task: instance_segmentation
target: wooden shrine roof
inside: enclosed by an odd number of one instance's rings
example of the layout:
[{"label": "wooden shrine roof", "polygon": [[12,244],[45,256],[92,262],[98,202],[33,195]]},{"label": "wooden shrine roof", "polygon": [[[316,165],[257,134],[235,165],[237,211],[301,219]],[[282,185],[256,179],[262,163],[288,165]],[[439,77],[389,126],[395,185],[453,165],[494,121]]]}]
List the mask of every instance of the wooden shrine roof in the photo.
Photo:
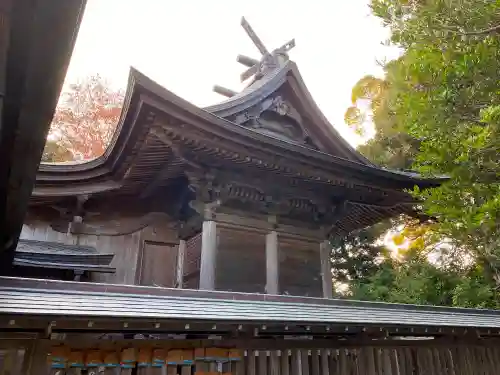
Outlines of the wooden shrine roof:
[{"label": "wooden shrine roof", "polygon": [[[212,108],[214,113],[196,106],[180,98],[143,75],[133,68],[130,75],[127,93],[121,118],[111,144],[103,156],[85,163],[44,164],[40,165],[33,197],[60,197],[108,191],[123,191],[129,189],[138,191],[157,177],[157,173],[173,156],[173,147],[166,144],[158,134],[165,129],[177,138],[186,137],[181,141],[214,150],[226,146],[229,150],[240,150],[229,156],[236,162],[244,161],[248,164],[259,161],[250,160],[252,154],[268,161],[289,159],[310,169],[310,175],[319,180],[316,172],[335,174],[342,174],[345,181],[362,181],[368,186],[382,186],[400,188],[412,188],[415,184],[424,187],[436,186],[440,183],[439,179],[428,179],[412,173],[384,169],[367,162],[354,150],[349,150],[358,155],[357,161],[352,157],[343,157],[310,148],[259,132],[241,125],[236,124],[220,116],[223,106]],[[340,145],[346,142],[336,134],[334,138]],[[188,126],[196,130],[193,135],[189,134]],[[293,73],[296,69],[284,70]],[[336,131],[330,126],[333,135]]]},{"label": "wooden shrine roof", "polygon": [[[391,170],[375,166],[350,146],[322,116],[323,123],[315,127],[330,133],[331,152],[318,150],[268,134],[264,134],[253,129],[228,120],[235,112],[254,104],[257,99],[269,94],[283,84],[282,80],[269,80],[269,84],[247,90],[246,101],[230,100],[205,109],[197,107],[157,84],[136,70],[131,69],[125,102],[119,124],[110,145],[102,157],[83,163],[48,163],[40,165],[33,197],[57,197],[126,189],[140,178],[143,187],[157,177],[158,169],[165,165],[175,149],[165,143],[161,136],[162,130],[166,129],[184,142],[205,143],[206,148],[215,149],[226,145],[232,149],[240,150],[240,155],[230,155],[236,163],[241,159],[251,165],[250,153],[257,154],[268,161],[287,158],[299,161],[311,169],[312,176],[318,171],[333,171],[344,176],[344,180],[362,180],[366,185],[408,188],[418,185],[424,188],[441,184],[439,179],[425,178],[415,173]],[[299,80],[298,70],[292,61],[279,70],[281,75]],[[189,128],[196,128],[197,132],[189,135]],[[145,158],[149,163],[140,164]],[[311,97],[308,93],[301,96]],[[263,86],[267,90],[261,92]]]},{"label": "wooden shrine roof", "polygon": [[[123,322],[128,322],[129,328],[155,331],[154,327],[169,330],[169,324],[177,323],[190,324],[192,330],[196,332],[196,324],[206,325],[215,330],[212,325],[220,326],[235,324],[263,331],[283,333],[288,329],[296,334],[311,335],[325,335],[326,331],[353,332],[379,332],[386,331],[391,334],[426,336],[438,334],[456,335],[469,334],[499,335],[500,325],[500,311],[409,305],[285,296],[216,292],[149,287],[83,283],[15,278],[0,278],[0,326],[8,325],[12,328],[20,327],[35,317],[57,323],[57,328],[65,325],[70,329],[84,329],[100,330],[110,329],[114,323],[119,330],[123,330]],[[470,328],[478,329],[475,334]],[[87,324],[90,319],[93,323]]]},{"label": "wooden shrine roof", "polygon": [[[225,173],[225,178],[234,179],[239,175],[246,175],[250,183],[259,179],[271,181],[278,187],[277,194],[281,194],[281,188],[292,184],[295,192],[303,193],[306,189],[313,198],[320,196],[319,191],[324,191],[322,196],[325,200],[314,204],[318,207],[328,207],[330,199],[344,198],[350,202],[349,212],[344,213],[352,219],[344,222],[335,232],[346,232],[373,224],[385,218],[404,213],[414,215],[414,200],[403,190],[415,187],[426,188],[439,185],[443,180],[424,178],[414,173],[388,170],[373,165],[348,145],[320,113],[313,103],[293,62],[288,62],[263,83],[255,83],[245,90],[247,94],[206,109],[197,107],[162,87],[136,70],[131,69],[127,92],[120,120],[111,143],[103,156],[82,164],[41,164],[32,198],[32,205],[53,206],[73,197],[85,195],[101,201],[96,208],[102,210],[102,203],[118,202],[120,198],[127,197],[131,203],[158,194],[163,197],[171,195],[170,189],[190,172],[205,173],[212,171]],[[279,102],[293,103],[303,118],[307,119],[307,132],[314,145],[299,142],[238,123],[238,118],[247,116],[257,101],[261,102],[279,89]],[[262,202],[264,192],[257,187],[250,194],[257,192],[257,200]],[[270,185],[264,181],[260,187]],[[160,206],[155,202],[153,210]]]}]

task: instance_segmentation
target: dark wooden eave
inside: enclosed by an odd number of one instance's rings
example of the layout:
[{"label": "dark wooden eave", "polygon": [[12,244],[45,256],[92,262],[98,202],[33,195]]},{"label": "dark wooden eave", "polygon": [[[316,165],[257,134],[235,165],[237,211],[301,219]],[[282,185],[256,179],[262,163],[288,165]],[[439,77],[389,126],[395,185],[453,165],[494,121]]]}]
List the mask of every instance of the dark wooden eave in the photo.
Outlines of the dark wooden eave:
[{"label": "dark wooden eave", "polygon": [[[244,151],[257,150],[270,159],[288,158],[318,171],[336,173],[340,172],[344,175],[367,180],[371,179],[381,184],[394,184],[401,188],[411,188],[415,185],[425,188],[439,185],[441,180],[423,178],[416,174],[388,170],[368,164],[332,155],[261,133],[229,121],[204,109],[199,108],[162,87],[132,68],[123,110],[117,129],[109,147],[104,155],[89,162],[78,164],[42,164],[37,175],[37,184],[34,191],[34,197],[57,197],[96,193],[121,189],[130,171],[142,153],[151,145],[167,153],[169,147],[163,143],[160,148],[150,138],[151,132],[161,121],[178,124],[185,124],[202,132],[208,140],[213,139],[221,140],[227,144]],[[183,134],[182,126],[172,125],[178,134]],[[158,153],[157,158],[165,158],[166,154]]]},{"label": "dark wooden eave", "polygon": [[[352,218],[341,223],[336,232],[346,232],[368,226],[383,219],[404,213],[413,215],[413,200],[404,190],[418,186],[422,188],[438,186],[443,180],[423,178],[417,174],[387,170],[373,165],[336,156],[237,124],[191,104],[155,83],[132,68],[123,111],[116,132],[109,148],[103,156],[90,162],[81,164],[42,165],[37,176],[37,181],[32,198],[32,205],[75,207],[75,196],[90,195],[94,201],[93,210],[110,212],[117,209],[103,206],[126,196],[147,210],[141,214],[147,213],[149,207],[139,200],[147,197],[162,188],[161,197],[169,197],[172,193],[171,188],[182,179],[186,180],[186,171],[202,163],[201,174],[205,168],[212,169],[229,177],[241,174],[248,175],[248,182],[254,182],[261,178],[270,180],[282,178],[281,186],[289,185],[291,179],[307,186],[295,188],[295,192],[323,190],[322,201],[314,204],[319,207],[327,207],[330,199],[350,200],[350,208],[341,215]],[[173,202],[163,202],[171,207],[177,198],[172,196]],[[161,204],[155,203],[153,210],[161,208]]]},{"label": "dark wooden eave", "polygon": [[21,229],[43,150],[47,134],[64,79],[85,7],[86,0],[8,0],[0,2],[0,108],[1,112],[0,125],[0,251],[9,255],[1,263],[6,265],[11,264],[13,254]]}]

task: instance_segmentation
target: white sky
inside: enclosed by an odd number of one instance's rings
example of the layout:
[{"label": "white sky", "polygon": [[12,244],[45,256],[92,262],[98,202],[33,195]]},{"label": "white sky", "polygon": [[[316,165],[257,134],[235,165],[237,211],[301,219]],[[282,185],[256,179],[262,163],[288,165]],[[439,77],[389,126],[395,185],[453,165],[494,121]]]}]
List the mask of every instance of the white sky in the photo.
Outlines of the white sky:
[{"label": "white sky", "polygon": [[388,36],[387,32],[370,12],[367,0],[209,0],[89,0],[67,76],[67,82],[73,82],[88,75],[99,74],[107,79],[116,87],[125,88],[131,65],[174,93],[199,106],[209,105],[225,99],[211,91],[213,85],[218,84],[234,90],[240,89],[239,75],[245,68],[236,62],[237,53],[257,58],[261,56],[240,26],[240,17],[244,15],[270,51],[294,37],[297,45],[290,53],[291,59],[295,61],[309,89],[319,106],[335,127],[351,144],[356,145],[361,141],[344,123],[343,115],[350,102],[351,87],[365,74],[381,75],[382,71],[375,61],[396,58],[398,52],[381,44]]}]

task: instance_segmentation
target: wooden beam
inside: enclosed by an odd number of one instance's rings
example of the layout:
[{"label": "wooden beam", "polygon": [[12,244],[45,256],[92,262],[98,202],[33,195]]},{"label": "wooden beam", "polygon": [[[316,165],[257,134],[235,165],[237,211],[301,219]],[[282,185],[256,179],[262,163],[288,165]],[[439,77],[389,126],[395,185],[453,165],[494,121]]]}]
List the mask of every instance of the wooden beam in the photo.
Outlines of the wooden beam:
[{"label": "wooden beam", "polygon": [[265,288],[267,294],[279,294],[279,268],[278,245],[279,247],[278,239],[278,235],[276,231],[272,231],[266,235],[266,290]]},{"label": "wooden beam", "polygon": [[320,247],[321,271],[322,281],[323,297],[329,299],[333,298],[333,285],[331,268],[330,257],[331,246],[330,245],[330,241],[326,240],[321,242]]},{"label": "wooden beam", "polygon": [[202,245],[201,254],[200,275],[199,288],[203,290],[215,290],[215,285],[216,257],[217,255],[217,240],[216,223],[213,221],[204,221],[202,227]]},{"label": "wooden beam", "polygon": [[222,226],[230,228],[243,228],[254,231],[267,233],[271,230],[274,230],[280,234],[286,235],[287,237],[307,240],[315,242],[324,239],[324,229],[310,229],[305,227],[306,223],[296,222],[296,225],[280,224],[281,223],[273,224],[268,222],[265,214],[261,218],[249,217],[245,217],[243,213],[232,213],[218,212],[214,220]]},{"label": "wooden beam", "polygon": [[213,90],[214,92],[219,94],[228,98],[230,98],[238,94],[237,93],[237,92],[224,87],[218,85],[214,85]]},{"label": "wooden beam", "polygon": [[[1,77],[0,89],[3,100],[0,123],[0,228],[0,247],[3,257],[0,262],[7,274],[10,270],[16,245],[22,227],[30,196],[36,179],[36,175],[45,144],[47,134],[64,80],[86,1],[82,0],[17,0],[0,2],[1,14],[0,45],[0,72]],[[10,12],[5,5],[10,1],[12,5]],[[10,32],[4,33],[5,28],[9,28]],[[8,41],[8,51],[4,44]]]}]

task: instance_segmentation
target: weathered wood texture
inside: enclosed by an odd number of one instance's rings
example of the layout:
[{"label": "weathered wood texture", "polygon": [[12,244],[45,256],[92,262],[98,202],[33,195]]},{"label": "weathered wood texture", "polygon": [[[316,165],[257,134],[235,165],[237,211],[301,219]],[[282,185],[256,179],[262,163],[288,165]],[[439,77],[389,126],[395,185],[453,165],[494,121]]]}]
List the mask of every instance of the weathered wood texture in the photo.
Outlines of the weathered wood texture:
[{"label": "weathered wood texture", "polygon": [[279,286],[280,294],[284,294],[315,297],[322,297],[321,263],[320,262],[320,247],[319,242],[294,239],[281,235],[279,237]]},{"label": "weathered wood texture", "polygon": [[218,249],[216,269],[216,289],[226,291],[256,293],[265,293],[266,277],[266,256],[265,252],[266,244],[266,239],[265,234],[256,232],[251,232],[244,229],[234,229],[219,227],[217,228],[218,240]]},{"label": "weathered wood texture", "polygon": [[147,241],[145,241],[142,248],[140,272],[140,284],[148,286],[171,287],[175,286],[176,279],[177,257],[178,247],[163,243],[158,243]]},{"label": "weathered wood texture", "polygon": [[0,375],[21,375],[23,370],[23,366],[25,357],[25,350],[21,348],[12,348],[14,349],[0,350]]},{"label": "weathered wood texture", "polygon": [[215,290],[215,274],[217,254],[217,237],[216,222],[208,220],[203,222],[202,229],[201,263],[200,266],[200,275],[199,288],[205,290]]},{"label": "weathered wood texture", "polygon": [[[176,234],[166,229],[164,225],[159,224],[155,226],[145,228],[140,231],[127,235],[121,236],[69,235],[52,230],[48,224],[44,223],[31,223],[24,225],[21,235],[21,239],[29,239],[45,241],[50,241],[68,244],[76,244],[93,246],[101,253],[111,253],[115,254],[110,266],[115,267],[117,271],[113,274],[101,274],[95,273],[91,274],[91,281],[119,284],[133,285],[140,282],[140,270],[142,251],[146,242],[159,244],[165,247],[170,247],[176,245]],[[163,255],[161,252],[156,255],[160,257],[160,263],[164,263]],[[175,274],[175,263],[172,270]]]},{"label": "weathered wood texture", "polygon": [[332,273],[331,250],[330,240],[326,240],[321,242],[320,247],[320,254],[321,272],[322,286],[323,298],[333,298],[333,277]]},{"label": "weathered wood texture", "polygon": [[183,286],[188,289],[198,289],[199,285],[199,279],[201,256],[201,247],[202,235],[200,232],[199,234],[186,241],[186,248],[185,252]]},{"label": "weathered wood texture", "polygon": [[[243,360],[222,365],[222,370],[224,374],[247,375],[326,375],[331,374],[344,375],[496,375],[500,370],[500,351],[499,347],[473,346],[439,347],[422,346],[409,348],[398,348],[364,347],[356,349],[297,349],[264,351],[248,350],[244,352]],[[210,370],[218,372],[216,363],[196,362],[195,365],[167,366],[156,368],[138,368],[136,373],[140,375],[189,374]],[[45,366],[32,366],[30,371],[22,373],[22,366],[14,364],[4,355],[0,363],[1,375],[20,375],[26,373],[30,375],[44,375],[48,373]],[[109,369],[109,373],[127,375],[132,371],[126,369]],[[67,375],[74,374],[74,369],[60,369],[60,375]],[[9,355],[17,355],[12,351],[8,351]]]}]

